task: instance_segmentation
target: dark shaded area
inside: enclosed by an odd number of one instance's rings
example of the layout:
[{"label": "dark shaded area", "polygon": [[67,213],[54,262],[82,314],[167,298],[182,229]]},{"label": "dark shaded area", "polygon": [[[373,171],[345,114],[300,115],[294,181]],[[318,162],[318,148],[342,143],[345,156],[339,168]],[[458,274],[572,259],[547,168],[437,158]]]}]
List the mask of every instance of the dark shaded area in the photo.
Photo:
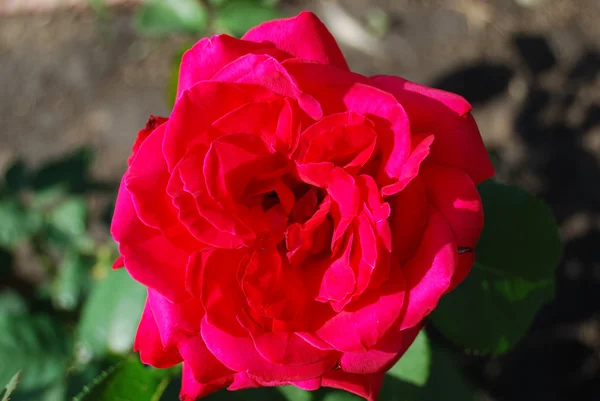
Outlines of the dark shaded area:
[{"label": "dark shaded area", "polygon": [[[597,157],[583,145],[586,135],[600,126],[600,106],[586,92],[600,73],[600,50],[587,48],[575,62],[561,66],[545,37],[518,34],[511,39],[516,57],[516,66],[492,66],[479,63],[451,73],[435,81],[435,86],[461,94],[475,105],[482,105],[505,92],[513,76],[520,76],[526,81],[526,93],[513,122],[513,130],[525,151],[525,158],[516,163],[503,160],[500,149],[490,149],[497,158],[501,179],[521,185],[532,180],[542,184],[531,189],[549,204],[566,236],[564,258],[556,273],[556,299],[540,312],[530,332],[513,351],[500,357],[466,357],[466,367],[478,384],[496,400],[525,401],[533,400],[560,401],[600,399],[600,234],[597,227],[600,208],[600,168]],[[544,74],[552,74],[551,84],[541,79]],[[568,228],[574,225],[582,226],[576,230]]]}]

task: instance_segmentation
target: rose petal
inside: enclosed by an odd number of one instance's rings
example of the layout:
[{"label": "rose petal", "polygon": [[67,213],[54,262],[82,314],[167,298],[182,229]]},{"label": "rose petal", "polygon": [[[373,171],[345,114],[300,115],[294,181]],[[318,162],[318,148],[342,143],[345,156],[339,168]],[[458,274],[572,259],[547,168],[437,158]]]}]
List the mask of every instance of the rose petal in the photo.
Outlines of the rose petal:
[{"label": "rose petal", "polygon": [[166,125],[162,124],[147,138],[139,149],[124,179],[125,186],[130,194],[137,214],[141,221],[146,225],[161,231],[166,237],[170,238],[182,248],[192,249],[197,245],[195,240],[177,218],[178,211],[173,205],[171,197],[167,195],[166,190],[169,179],[169,174],[166,163],[162,155],[162,146]]},{"label": "rose petal", "polygon": [[361,298],[349,305],[342,311],[334,316],[315,332],[318,337],[343,352],[363,352],[375,346],[392,328],[395,322],[401,317],[406,297],[406,288],[402,273],[398,266],[394,266],[390,274],[390,278],[378,290],[366,292]]},{"label": "rose petal", "polygon": [[403,319],[401,329],[405,329],[413,327],[420,323],[437,305],[440,298],[450,287],[452,278],[456,270],[458,254],[453,234],[446,221],[439,211],[430,207],[428,213],[429,219],[421,243],[413,257],[403,266],[403,270],[409,295],[408,294],[406,313]]},{"label": "rose petal", "polygon": [[181,339],[198,334],[200,330],[200,322],[204,314],[202,304],[199,299],[194,298],[180,303],[173,303],[154,290],[148,289],[148,302],[150,306],[160,333],[161,340],[164,345],[168,347],[177,345]]},{"label": "rose petal", "polygon": [[159,292],[168,299],[175,302],[188,300],[190,296],[184,287],[185,267],[187,265],[188,253],[174,245],[162,235],[160,231],[151,228],[143,224],[139,219],[135,211],[131,197],[125,187],[126,175],[120,186],[110,232],[119,244],[119,251],[122,256],[126,269],[135,280]]},{"label": "rose petal", "polygon": [[344,70],[349,69],[344,57],[335,40],[324,25],[314,13],[304,11],[295,17],[266,22],[252,29],[245,34],[242,39],[255,42],[269,43],[299,59],[312,60],[321,63],[333,65]]},{"label": "rose petal", "polygon": [[470,114],[471,106],[465,99],[455,94],[417,84],[398,77],[388,76],[378,76],[370,78],[374,85],[393,94],[407,112],[413,131],[434,134],[436,139],[432,145],[430,158],[432,162],[458,168],[464,170],[470,177],[477,184],[494,175],[494,170],[475,122]]},{"label": "rose petal", "polygon": [[368,374],[364,375],[347,373],[340,370],[332,370],[324,374],[322,378],[322,386],[344,390],[355,394],[366,399],[368,401],[376,401],[378,397],[383,381],[384,373]]},{"label": "rose petal", "polygon": [[238,321],[248,332],[253,341],[257,351],[266,360],[277,364],[290,365],[306,365],[325,360],[335,359],[339,358],[339,353],[335,351],[325,351],[315,348],[293,332],[269,332],[264,330],[251,319],[245,313],[241,313],[238,317]]},{"label": "rose petal", "polygon": [[312,97],[299,89],[294,79],[280,63],[272,57],[264,55],[260,55],[248,54],[227,65],[216,74],[212,80],[216,82],[228,82],[258,85],[267,89],[277,94],[297,100],[300,107],[303,110],[311,117],[316,120],[320,119],[324,115],[319,103]]},{"label": "rose petal", "polygon": [[266,43],[258,43],[237,39],[227,35],[222,34],[207,38],[203,38],[190,49],[185,52],[182,58],[179,74],[177,96],[178,99],[182,92],[200,81],[210,80],[221,68],[246,54],[267,54],[281,61],[292,56]]},{"label": "rose petal", "polygon": [[[271,100],[275,97],[274,93],[260,86],[242,85],[230,83],[207,81],[201,81],[183,92],[175,105],[166,128],[163,144],[163,153],[170,172],[192,147],[201,144],[207,147],[217,134],[211,131],[211,124],[231,111],[249,103],[262,102]],[[202,110],[201,114],[197,110]]]},{"label": "rose petal", "polygon": [[392,233],[392,249],[398,260],[402,263],[412,257],[423,240],[423,235],[427,226],[428,216],[428,203],[425,187],[419,176],[417,179],[412,180],[404,190],[389,198],[389,203],[391,207],[390,225]]},{"label": "rose petal", "polygon": [[208,350],[204,341],[200,335],[189,337],[179,343],[179,351],[184,361],[184,364],[190,369],[195,380],[200,383],[209,383],[217,380],[231,377],[235,372],[227,368]]},{"label": "rose petal", "polygon": [[210,323],[205,317],[202,322],[201,332],[208,348],[224,365],[233,370],[246,372],[251,378],[263,381],[276,382],[282,384],[295,381],[301,381],[314,378],[333,368],[337,361],[335,359],[319,361],[315,363],[294,366],[277,364],[267,361],[258,354],[252,340],[243,329],[243,333],[233,333],[224,330]]},{"label": "rose petal", "polygon": [[400,358],[413,342],[421,328],[420,325],[416,327],[401,331],[399,330],[392,330],[371,349],[365,352],[357,353],[345,353],[340,360],[340,365],[342,370],[347,373],[366,374],[380,373],[389,370]]},{"label": "rose petal", "polygon": [[141,361],[157,368],[168,368],[181,362],[182,358],[176,348],[165,348],[161,340],[158,328],[148,301],[147,300],[137,331],[134,343],[134,352],[139,352]]},{"label": "rose petal", "polygon": [[428,202],[444,216],[451,228],[458,247],[466,247],[474,250],[483,228],[484,218],[481,198],[474,183],[466,173],[458,169],[432,165],[428,165],[423,169],[421,176],[426,187]]},{"label": "rose petal", "polygon": [[139,131],[132,148],[132,153],[128,160],[128,165],[132,165],[131,164],[137,152],[141,145],[153,131],[168,120],[167,118],[156,116],[151,115],[148,120],[146,124],[145,128]]},{"label": "rose petal", "polygon": [[225,377],[206,383],[201,383],[195,380],[192,370],[188,363],[184,363],[182,371],[182,383],[180,393],[180,397],[181,401],[196,401],[201,398],[220,389],[231,385],[234,381],[233,375]]}]

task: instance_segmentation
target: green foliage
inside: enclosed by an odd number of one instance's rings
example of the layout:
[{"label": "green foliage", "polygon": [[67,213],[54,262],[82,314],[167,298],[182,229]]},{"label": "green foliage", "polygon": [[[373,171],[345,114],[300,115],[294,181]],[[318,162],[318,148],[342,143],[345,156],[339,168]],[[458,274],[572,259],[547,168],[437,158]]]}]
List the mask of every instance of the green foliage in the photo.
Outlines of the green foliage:
[{"label": "green foliage", "polygon": [[431,351],[429,341],[424,331],[421,331],[407,351],[399,361],[390,370],[388,374],[396,378],[418,386],[423,386],[428,381],[431,362]]},{"label": "green foliage", "polygon": [[0,393],[0,396],[2,396],[1,401],[9,401],[12,393],[16,388],[19,381],[19,376],[20,378],[21,371],[18,371],[9,381]]},{"label": "green foliage", "polygon": [[84,362],[93,359],[102,358],[108,352],[123,354],[131,350],[138,322],[142,312],[146,295],[145,287],[133,280],[124,269],[113,271],[107,266],[103,266],[101,271],[105,276],[95,284],[87,302],[84,306],[77,329],[77,341],[78,359]]},{"label": "green foliage", "polygon": [[34,390],[48,386],[64,375],[69,359],[70,338],[51,316],[45,315],[5,315],[0,317],[0,354],[2,358],[0,366],[0,382],[8,382],[17,370],[23,370],[19,390]]},{"label": "green foliage", "polygon": [[515,187],[507,186],[491,181],[480,184],[479,190],[483,201],[486,221],[484,230],[477,248],[477,261],[468,277],[455,290],[444,297],[432,315],[433,324],[447,337],[462,346],[483,352],[502,353],[518,342],[527,331],[539,308],[554,297],[554,271],[561,259],[562,248],[555,222],[549,207],[540,200]]},{"label": "green foliage", "polygon": [[136,357],[131,357],[106,371],[102,372],[97,378],[78,395],[74,397],[74,401],[113,401],[117,400],[138,401],[158,401],[168,384],[172,373],[168,370],[161,370],[149,368],[142,365]]},{"label": "green foliage", "polygon": [[208,14],[204,5],[200,2],[196,0],[150,0],[143,4],[136,17],[136,25],[139,30],[144,33],[154,35],[160,35],[172,33],[181,33],[200,34],[204,32],[208,21]]},{"label": "green foliage", "polygon": [[282,15],[273,5],[263,1],[241,0],[232,0],[224,2],[218,10],[216,21],[216,30],[225,32],[237,37],[241,36],[251,28],[265,21],[283,17]]}]

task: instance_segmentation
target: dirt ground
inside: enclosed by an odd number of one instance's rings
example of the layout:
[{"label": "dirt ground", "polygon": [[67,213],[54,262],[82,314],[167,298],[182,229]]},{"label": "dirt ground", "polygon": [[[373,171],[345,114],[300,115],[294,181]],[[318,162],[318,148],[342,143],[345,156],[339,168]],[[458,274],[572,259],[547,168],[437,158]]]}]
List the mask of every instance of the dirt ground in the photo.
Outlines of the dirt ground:
[{"label": "dirt ground", "polygon": [[[465,364],[483,391],[485,400],[600,400],[600,64],[600,0],[323,0],[319,1],[286,1],[282,4],[287,15],[306,8],[317,12],[338,38],[353,70],[365,74],[393,74],[460,93],[475,105],[474,113],[488,147],[497,159],[499,179],[527,187],[552,205],[566,243],[565,259],[558,272],[557,299],[541,312],[530,334],[516,350],[500,358],[465,357]],[[150,114],[168,115],[164,91],[173,53],[185,38],[154,39],[137,36],[130,24],[131,8],[119,8],[106,18],[88,11],[20,15],[0,18],[0,169],[19,156],[34,166],[84,144],[96,149],[94,172],[99,179],[117,180],[124,170],[134,136]]]}]

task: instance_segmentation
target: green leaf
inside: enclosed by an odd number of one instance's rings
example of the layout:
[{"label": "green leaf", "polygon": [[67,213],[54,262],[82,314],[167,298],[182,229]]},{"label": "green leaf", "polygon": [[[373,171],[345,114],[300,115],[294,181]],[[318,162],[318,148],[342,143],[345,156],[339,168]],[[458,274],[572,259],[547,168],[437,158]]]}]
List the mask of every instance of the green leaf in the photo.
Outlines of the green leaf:
[{"label": "green leaf", "polygon": [[418,386],[422,386],[428,381],[431,361],[431,353],[429,341],[424,331],[421,331],[417,336],[412,344],[396,364],[387,373],[396,378]]},{"label": "green leaf", "polygon": [[63,261],[58,267],[57,274],[52,284],[52,299],[55,306],[59,309],[70,310],[74,310],[78,305],[83,293],[88,288],[90,277],[89,272],[95,261],[95,258],[84,256],[75,250],[71,249],[66,254]]},{"label": "green leaf", "polygon": [[289,401],[311,401],[312,399],[313,392],[303,390],[297,387],[293,386],[282,386],[277,388],[280,393]]},{"label": "green leaf", "polygon": [[339,390],[329,392],[324,396],[323,401],[363,401],[364,399],[356,395],[352,394],[351,393]]},{"label": "green leaf", "polygon": [[218,11],[218,15],[216,23],[217,29],[223,30],[235,36],[240,37],[251,28],[265,21],[281,18],[281,14],[278,10],[259,1],[237,0],[227,1]]},{"label": "green leaf", "polygon": [[9,288],[4,290],[0,292],[0,316],[13,315],[21,315],[27,313],[27,305],[25,301],[18,292]]},{"label": "green leaf", "polygon": [[208,14],[204,5],[199,0],[151,0],[143,5],[136,16],[136,25],[139,30],[144,33],[154,35],[163,35],[173,33],[182,33],[201,34],[205,29],[208,22]]},{"label": "green leaf", "polygon": [[134,281],[123,268],[112,272],[109,267],[105,267],[106,276],[95,284],[89,297],[83,308],[81,319],[77,328],[77,359],[82,362],[86,362],[90,359],[100,358],[108,352],[124,354],[131,350],[136,330],[144,305],[146,294],[145,287]]},{"label": "green leaf", "polygon": [[19,390],[28,391],[43,388],[52,384],[65,375],[69,356],[70,342],[68,336],[53,321],[49,316],[41,315],[36,316],[18,315],[10,315],[8,316],[0,316],[0,357],[0,382],[7,382],[18,369],[22,370],[21,380]]},{"label": "green leaf", "polygon": [[74,197],[66,200],[54,208],[49,215],[49,223],[55,227],[58,230],[70,236],[77,237],[83,235],[86,231],[87,207],[84,199]]},{"label": "green leaf", "polygon": [[472,385],[467,381],[462,372],[461,368],[457,363],[457,357],[452,352],[436,343],[430,343],[430,364],[427,381],[419,385],[399,379],[393,372],[385,376],[380,395],[378,401],[438,401],[447,399],[465,401],[475,401],[476,397]]},{"label": "green leaf", "polygon": [[431,315],[435,327],[458,345],[483,352],[501,353],[506,351],[520,340],[529,328],[538,310],[554,296],[554,272],[561,258],[562,247],[554,218],[548,206],[540,200],[519,189],[489,181],[479,186],[486,218],[485,225],[477,250],[477,259],[470,274],[456,289],[442,298],[438,307]]},{"label": "green leaf", "polygon": [[19,370],[8,382],[2,391],[2,397],[1,401],[9,401],[10,397],[12,393],[16,388],[19,381],[19,376],[20,378],[21,371]]},{"label": "green leaf", "polygon": [[0,201],[0,246],[11,248],[21,241],[26,239],[40,229],[42,222],[41,215],[35,211],[26,209],[16,201],[11,199],[8,199]]},{"label": "green leaf", "polygon": [[168,370],[161,370],[143,366],[136,357],[132,357],[127,360],[112,368],[104,372],[97,378],[78,395],[72,401],[114,401],[118,400],[137,401],[158,401],[168,384],[172,373]]}]

